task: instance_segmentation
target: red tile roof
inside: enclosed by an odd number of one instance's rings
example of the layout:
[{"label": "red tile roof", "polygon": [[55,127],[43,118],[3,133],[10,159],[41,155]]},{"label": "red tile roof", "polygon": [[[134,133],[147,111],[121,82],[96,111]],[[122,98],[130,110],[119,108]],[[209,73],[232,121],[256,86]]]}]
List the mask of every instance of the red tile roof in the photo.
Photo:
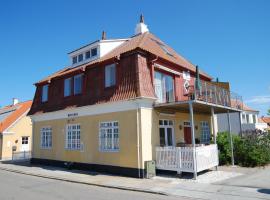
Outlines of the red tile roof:
[{"label": "red tile roof", "polygon": [[251,108],[242,102],[238,101],[234,100],[236,99],[231,99],[231,103],[232,107],[239,107],[236,105],[239,105],[240,106],[242,110],[247,111],[255,112],[259,112],[259,111],[252,108]]},{"label": "red tile roof", "polygon": [[260,120],[258,121],[263,122],[269,124],[270,124],[270,117],[264,117],[264,116],[258,119]]},{"label": "red tile roof", "polygon": [[[65,75],[81,69],[111,59],[119,56],[124,53],[139,49],[143,50],[157,56],[161,58],[193,72],[196,72],[196,67],[191,63],[180,55],[150,32],[145,32],[145,33],[133,36],[130,39],[107,54],[100,58],[87,63],[75,68],[67,67],[43,79],[36,84],[41,83],[49,81],[53,78]],[[201,75],[209,79],[213,79],[209,75],[201,71]]]},{"label": "red tile roof", "polygon": [[32,101],[30,100],[28,101],[22,102],[15,105],[11,105],[0,108],[0,118],[2,114],[2,117],[0,121],[0,133],[1,133],[11,126],[17,120],[27,112],[30,108],[32,104]]}]

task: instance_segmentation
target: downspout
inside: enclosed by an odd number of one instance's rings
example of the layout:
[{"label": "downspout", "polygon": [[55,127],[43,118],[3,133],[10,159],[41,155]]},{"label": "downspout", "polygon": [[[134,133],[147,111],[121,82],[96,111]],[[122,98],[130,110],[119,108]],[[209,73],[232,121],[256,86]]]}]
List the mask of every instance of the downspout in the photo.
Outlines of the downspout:
[{"label": "downspout", "polygon": [[139,119],[140,121],[139,112],[139,107],[137,107],[137,111],[136,113],[137,119],[136,123],[137,131],[137,150],[138,166],[138,177],[141,178],[141,174],[140,171],[141,167],[141,163],[140,148],[140,124]]}]

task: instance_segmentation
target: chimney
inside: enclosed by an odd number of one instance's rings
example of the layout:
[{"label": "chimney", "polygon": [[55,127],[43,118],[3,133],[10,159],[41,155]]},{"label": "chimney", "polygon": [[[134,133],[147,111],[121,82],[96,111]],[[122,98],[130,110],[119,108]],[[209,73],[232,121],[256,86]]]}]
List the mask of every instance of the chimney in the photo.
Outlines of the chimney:
[{"label": "chimney", "polygon": [[104,30],[102,33],[102,40],[106,40],[106,32]]},{"label": "chimney", "polygon": [[140,18],[140,20],[138,24],[136,25],[135,32],[136,36],[138,34],[142,34],[146,32],[149,32],[149,29],[148,29],[146,24],[144,22],[144,17],[141,13]]},{"label": "chimney", "polygon": [[19,100],[17,98],[13,98],[12,106],[13,104],[13,106],[19,103]]}]

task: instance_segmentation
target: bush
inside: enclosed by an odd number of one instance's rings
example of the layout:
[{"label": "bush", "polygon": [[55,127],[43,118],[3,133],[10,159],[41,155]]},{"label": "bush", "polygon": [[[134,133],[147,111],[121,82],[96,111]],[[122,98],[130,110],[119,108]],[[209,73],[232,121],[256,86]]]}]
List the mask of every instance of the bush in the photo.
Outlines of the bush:
[{"label": "bush", "polygon": [[[254,134],[242,137],[235,135],[232,136],[233,138],[234,154],[235,164],[242,166],[248,167],[263,166],[270,163],[270,134]],[[228,132],[218,133],[217,141],[218,147],[220,151],[219,158],[220,164],[231,164],[231,157],[230,138]]]}]

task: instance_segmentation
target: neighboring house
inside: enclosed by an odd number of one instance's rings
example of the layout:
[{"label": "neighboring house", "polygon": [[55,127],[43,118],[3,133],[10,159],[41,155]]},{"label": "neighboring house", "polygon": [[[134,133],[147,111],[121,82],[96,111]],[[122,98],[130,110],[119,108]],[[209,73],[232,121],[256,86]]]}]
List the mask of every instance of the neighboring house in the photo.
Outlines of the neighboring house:
[{"label": "neighboring house", "polygon": [[[34,123],[33,157],[31,162],[62,166],[69,161],[76,167],[136,177],[144,177],[145,171],[145,161],[155,160],[157,169],[194,172],[198,172],[218,164],[216,145],[209,145],[211,138],[216,136],[216,130],[212,123],[214,113],[233,112],[240,112],[230,104],[230,91],[217,85],[207,73],[196,71],[196,67],[180,55],[150,32],[141,16],[141,21],[136,27],[135,35],[129,38],[121,39],[106,39],[104,32],[101,40],[98,40],[69,53],[72,65],[61,70],[36,83],[36,90],[33,104],[29,113]],[[181,159],[177,154],[182,152],[182,148],[177,146],[185,146],[186,150]],[[196,80],[201,83],[201,90],[196,89],[195,84]],[[196,147],[198,155],[195,157],[195,139],[198,143]],[[195,163],[200,161],[204,166]]]},{"label": "neighboring house", "polygon": [[32,123],[30,117],[27,116],[27,112],[28,113],[32,104],[32,101],[27,101],[19,103],[17,99],[13,99],[13,104],[0,108],[0,156],[1,160],[7,160],[12,159],[12,153],[13,151],[17,153],[20,152],[26,152],[31,151],[32,129]]},{"label": "neighboring house", "polygon": [[[258,119],[259,111],[253,109],[247,106],[246,104],[242,103],[241,108],[241,112],[237,113],[236,112],[232,113],[230,113],[231,125],[231,132],[235,134],[239,134],[239,135],[253,132],[257,130],[264,131],[264,128],[265,124],[262,124]],[[227,114],[222,113],[224,114],[218,114],[216,118],[218,130],[218,132],[225,132],[229,130],[227,115]],[[236,102],[232,100],[232,104],[236,104]]]},{"label": "neighboring house", "polygon": [[259,126],[266,131],[270,131],[270,117],[261,116],[263,117],[259,118]]}]

